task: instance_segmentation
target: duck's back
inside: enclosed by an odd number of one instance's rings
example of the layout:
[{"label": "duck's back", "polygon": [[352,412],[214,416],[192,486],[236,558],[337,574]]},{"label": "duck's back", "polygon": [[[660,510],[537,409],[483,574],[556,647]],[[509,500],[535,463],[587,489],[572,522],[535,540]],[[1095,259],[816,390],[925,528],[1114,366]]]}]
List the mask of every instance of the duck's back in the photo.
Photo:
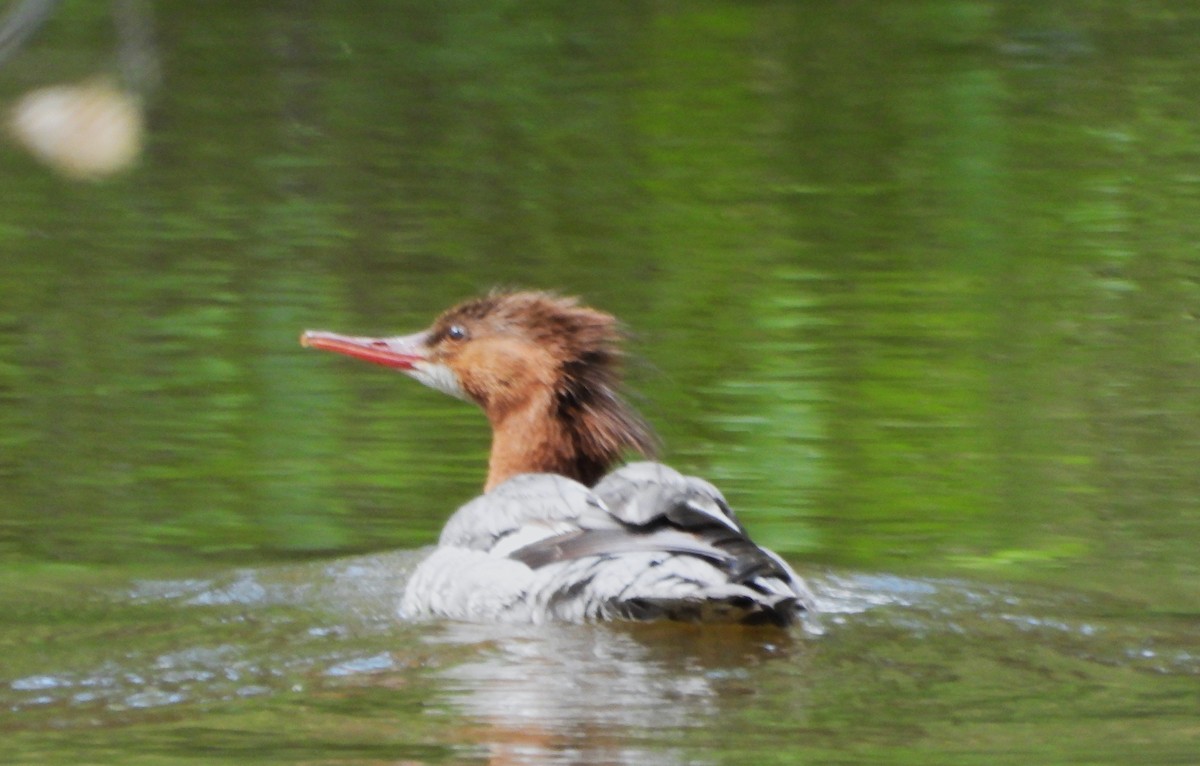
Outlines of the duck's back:
[{"label": "duck's back", "polygon": [[437,549],[413,572],[402,602],[402,612],[409,616],[429,615],[476,621],[578,621],[610,619],[708,621],[789,624],[811,606],[811,597],[799,577],[776,555],[752,543],[718,490],[708,483],[656,463],[634,463],[607,476],[592,490],[564,477],[547,474],[519,475],[460,508],[446,524]]}]

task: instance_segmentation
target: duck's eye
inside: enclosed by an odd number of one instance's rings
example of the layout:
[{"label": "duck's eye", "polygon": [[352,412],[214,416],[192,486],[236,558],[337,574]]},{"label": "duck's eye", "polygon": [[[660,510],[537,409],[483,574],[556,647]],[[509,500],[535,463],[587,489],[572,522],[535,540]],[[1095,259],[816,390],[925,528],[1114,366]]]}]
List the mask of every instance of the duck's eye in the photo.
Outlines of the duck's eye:
[{"label": "duck's eye", "polygon": [[450,340],[459,341],[466,339],[468,334],[465,328],[460,325],[453,325],[446,331],[446,337],[450,339]]}]

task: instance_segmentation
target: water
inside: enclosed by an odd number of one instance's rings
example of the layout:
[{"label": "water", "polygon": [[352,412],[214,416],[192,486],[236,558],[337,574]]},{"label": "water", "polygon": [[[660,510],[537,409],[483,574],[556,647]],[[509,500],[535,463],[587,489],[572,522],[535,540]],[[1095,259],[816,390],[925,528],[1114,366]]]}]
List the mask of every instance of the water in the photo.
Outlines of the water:
[{"label": "water", "polygon": [[[700,2],[676,6],[366,4],[157,7],[161,85],[148,95],[148,144],[137,169],[101,184],[68,181],[4,146],[0,225],[0,756],[4,763],[970,763],[1193,764],[1200,749],[1200,563],[1200,395],[1200,188],[1196,171],[1200,15],[1188,4],[922,2],[838,4]],[[498,284],[560,289],[620,315],[633,333],[632,397],[662,434],[667,462],[718,483],[758,539],[780,551],[811,581],[823,605],[820,622],[793,633],[670,626],[480,626],[399,623],[393,611],[407,572],[453,508],[479,491],[488,440],[478,411],[377,368],[299,348],[304,327],[363,333],[414,331],[450,303]],[[67,7],[1,71],[0,96],[88,76],[112,57],[113,36],[101,6]]]},{"label": "water", "polygon": [[[9,644],[9,656],[26,657],[36,645],[40,671],[10,680],[0,699],[11,714],[5,737],[8,763],[36,763],[51,756],[87,762],[126,762],[139,756],[171,763],[201,756],[210,763],[321,758],[343,763],[405,758],[423,762],[602,763],[789,763],[828,758],[844,761],[1016,762],[1058,755],[1082,762],[1186,762],[1192,743],[1199,657],[1193,620],[1151,615],[1125,604],[1078,593],[879,575],[825,573],[814,579],[823,617],[806,632],[668,625],[539,626],[402,625],[389,617],[393,591],[418,555],[406,552],[169,580],[139,580],[120,590],[94,589],[46,634],[47,619]],[[107,739],[119,731],[119,748]]]}]

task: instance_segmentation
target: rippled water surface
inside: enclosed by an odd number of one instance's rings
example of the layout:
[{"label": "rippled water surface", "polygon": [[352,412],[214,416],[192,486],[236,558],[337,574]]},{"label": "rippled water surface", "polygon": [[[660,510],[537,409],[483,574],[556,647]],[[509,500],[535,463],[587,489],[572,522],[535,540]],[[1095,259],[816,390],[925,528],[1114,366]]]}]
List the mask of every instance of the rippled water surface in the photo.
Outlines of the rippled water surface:
[{"label": "rippled water surface", "polygon": [[[115,25],[104,4],[67,3],[0,67],[0,101],[111,69],[140,92],[147,130],[138,165],[112,178],[82,183],[35,161],[10,140],[0,155],[0,763],[1023,764],[1195,764],[1200,748],[1200,169],[1200,12],[1187,1],[1146,2],[700,2],[619,7],[596,3],[123,3]],[[796,632],[664,625],[496,626],[399,622],[398,591],[449,513],[480,490],[489,439],[479,412],[382,369],[299,348],[302,328],[382,334],[419,329],[448,304],[499,284],[562,290],[619,315],[631,331],[630,396],[662,435],[666,462],[719,484],[757,539],[781,552],[813,583],[822,615]]]},{"label": "rippled water surface", "polygon": [[1200,673],[1194,621],[1072,592],[877,575],[823,573],[813,579],[822,604],[822,619],[799,632],[669,625],[513,626],[397,623],[391,616],[392,593],[418,555],[404,553],[87,588],[73,582],[53,596],[51,613],[15,614],[30,630],[6,640],[9,656],[38,658],[15,672],[0,698],[9,713],[4,747],[12,762],[129,762],[138,758],[236,763],[245,759],[354,762],[683,763],[915,760],[1010,763],[1058,757],[1084,762],[1185,762],[1195,741],[1196,678]]}]

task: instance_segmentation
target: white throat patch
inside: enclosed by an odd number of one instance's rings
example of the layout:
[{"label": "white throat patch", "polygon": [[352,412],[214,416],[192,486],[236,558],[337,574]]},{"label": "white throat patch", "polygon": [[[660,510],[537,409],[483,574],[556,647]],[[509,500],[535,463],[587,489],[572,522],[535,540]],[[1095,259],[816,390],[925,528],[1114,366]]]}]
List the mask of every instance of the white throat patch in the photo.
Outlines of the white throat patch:
[{"label": "white throat patch", "polygon": [[453,370],[447,365],[425,361],[414,362],[413,369],[405,371],[412,378],[429,387],[464,401],[471,401]]}]

